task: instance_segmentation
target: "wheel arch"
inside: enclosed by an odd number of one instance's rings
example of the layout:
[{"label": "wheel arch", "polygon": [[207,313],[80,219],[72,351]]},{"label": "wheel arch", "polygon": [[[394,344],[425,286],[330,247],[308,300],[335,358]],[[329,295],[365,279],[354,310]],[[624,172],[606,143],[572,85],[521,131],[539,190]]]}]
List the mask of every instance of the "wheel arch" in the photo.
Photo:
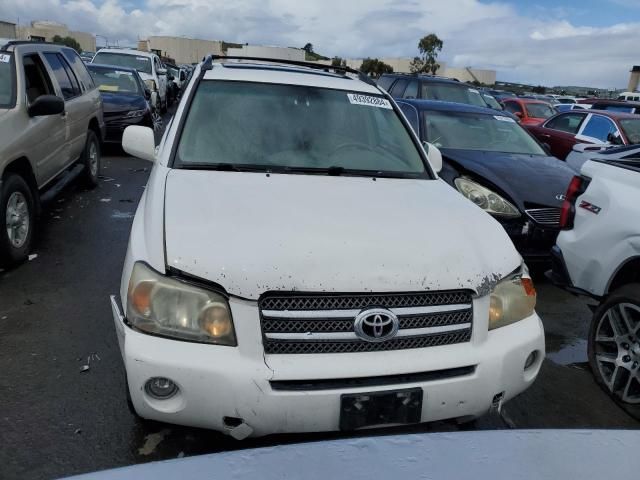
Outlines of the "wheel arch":
[{"label": "wheel arch", "polygon": [[606,293],[609,294],[624,285],[631,283],[640,283],[640,255],[628,259],[616,269],[609,282],[606,289]]},{"label": "wheel arch", "polygon": [[97,118],[93,117],[89,120],[88,129],[93,131],[96,135],[97,136],[99,141],[102,142],[103,138],[102,137],[102,133],[99,122],[98,122]]}]

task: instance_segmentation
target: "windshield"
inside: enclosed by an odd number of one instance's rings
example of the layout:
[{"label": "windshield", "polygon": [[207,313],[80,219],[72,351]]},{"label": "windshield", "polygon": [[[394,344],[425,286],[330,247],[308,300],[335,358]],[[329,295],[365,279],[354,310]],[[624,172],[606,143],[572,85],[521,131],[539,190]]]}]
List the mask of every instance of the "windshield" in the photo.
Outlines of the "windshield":
[{"label": "windshield", "polygon": [[640,144],[640,118],[636,119],[626,118],[618,121],[624,132],[630,144]]},{"label": "windshield", "polygon": [[92,63],[118,66],[132,68],[137,70],[142,73],[151,74],[152,72],[151,61],[149,57],[130,54],[107,52],[99,52],[93,59]]},{"label": "windshield", "polygon": [[422,87],[422,98],[432,100],[436,100],[467,104],[486,107],[487,103],[483,100],[482,96],[478,90],[468,87],[463,84],[432,82],[423,82]]},{"label": "windshield", "polygon": [[529,117],[536,118],[542,118],[546,119],[558,113],[550,105],[542,103],[526,103],[525,106]]},{"label": "windshield", "polygon": [[0,53],[0,108],[11,108],[15,103],[15,68],[12,55],[4,53]]},{"label": "windshield", "polygon": [[501,152],[518,154],[545,155],[544,151],[530,135],[511,118],[501,115],[490,115],[486,114],[428,111],[422,113],[426,128],[427,140],[437,147],[470,150]]},{"label": "windshield", "polygon": [[178,149],[178,164],[187,168],[192,165],[209,166],[214,167],[221,164],[269,169],[323,169],[336,168],[354,171],[367,171],[421,175],[425,173],[423,161],[409,133],[388,101],[381,96],[373,96],[313,87],[242,82],[204,81],[199,87],[186,121]]},{"label": "windshield", "polygon": [[133,72],[107,68],[89,65],[89,70],[93,78],[96,85],[98,85],[100,91],[107,92],[129,93],[142,94],[139,84]]}]

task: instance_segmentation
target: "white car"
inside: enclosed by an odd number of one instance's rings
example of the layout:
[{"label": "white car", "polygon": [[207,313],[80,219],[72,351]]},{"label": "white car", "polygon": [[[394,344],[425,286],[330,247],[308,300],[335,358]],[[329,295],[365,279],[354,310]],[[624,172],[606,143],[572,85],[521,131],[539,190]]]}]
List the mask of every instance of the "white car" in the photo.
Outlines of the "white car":
[{"label": "white car", "polygon": [[587,161],[582,167],[581,175],[574,177],[567,192],[561,217],[562,231],[552,252],[554,269],[548,274],[554,283],[576,293],[590,296],[601,303],[594,314],[589,333],[588,346],[589,361],[597,382],[636,418],[640,418],[640,203],[640,159],[599,159]]},{"label": "white car", "polygon": [[129,49],[104,48],[99,50],[93,58],[92,63],[133,68],[137,70],[141,78],[152,93],[151,101],[153,108],[159,108],[161,112],[165,112],[168,106],[167,89],[167,70],[158,56],[154,53]]},{"label": "white car", "polygon": [[566,158],[566,163],[578,173],[582,167],[588,160],[595,159],[600,159],[605,161],[610,160],[640,159],[640,145],[635,145],[621,146],[609,144],[595,144],[577,143]]},{"label": "white car", "polygon": [[239,438],[275,433],[347,430],[379,425],[425,422],[451,418],[470,421],[524,391],[536,378],[545,353],[543,326],[534,310],[536,295],[526,267],[501,225],[437,177],[443,161],[437,148],[429,146],[430,159],[392,98],[368,79],[345,67],[332,73],[315,66],[294,66],[282,61],[243,63],[210,57],[198,67],[157,150],[150,128],[126,128],[122,147],[131,154],[155,162],[134,220],[122,277],[120,299],[111,297],[114,321],[126,372],[130,403],[141,418],[218,430]]}]

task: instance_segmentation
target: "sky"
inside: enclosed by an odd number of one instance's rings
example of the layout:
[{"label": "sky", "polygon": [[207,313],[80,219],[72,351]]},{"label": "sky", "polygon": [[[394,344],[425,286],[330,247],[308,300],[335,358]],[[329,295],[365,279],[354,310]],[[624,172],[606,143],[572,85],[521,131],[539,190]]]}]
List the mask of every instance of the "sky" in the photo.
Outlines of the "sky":
[{"label": "sky", "polygon": [[439,58],[451,66],[496,69],[498,80],[547,85],[578,85],[605,88],[625,88],[632,65],[640,63],[640,0],[504,0],[500,1],[476,0],[248,0],[0,0],[0,19],[24,24],[32,20],[52,20],[67,24],[69,28],[102,35],[121,44],[135,45],[138,38],[154,35],[172,35],[244,43],[303,47],[308,42],[313,44],[316,52],[332,57],[411,57],[417,54],[417,45],[420,37],[435,32],[445,43]]}]

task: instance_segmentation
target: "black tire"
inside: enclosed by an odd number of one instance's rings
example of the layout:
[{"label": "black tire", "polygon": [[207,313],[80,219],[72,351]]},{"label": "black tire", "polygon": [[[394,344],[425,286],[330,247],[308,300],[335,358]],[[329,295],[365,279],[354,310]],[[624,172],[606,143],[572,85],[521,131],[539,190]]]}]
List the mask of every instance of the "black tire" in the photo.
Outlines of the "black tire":
[{"label": "black tire", "polygon": [[[0,237],[0,267],[7,268],[22,262],[28,257],[34,236],[36,209],[33,193],[26,182],[19,174],[7,174],[1,184],[0,195]],[[10,235],[8,230],[9,226],[6,221],[9,207],[16,214],[12,217],[18,222],[22,225],[15,224]]]},{"label": "black tire", "polygon": [[640,283],[624,285],[611,293],[595,311],[589,330],[588,347],[589,363],[597,384],[622,408],[631,416],[640,420]]},{"label": "black tire", "polygon": [[84,149],[82,154],[81,161],[84,167],[83,174],[83,180],[85,185],[90,188],[94,188],[98,185],[101,163],[101,158],[100,141],[94,131],[88,130]]}]

